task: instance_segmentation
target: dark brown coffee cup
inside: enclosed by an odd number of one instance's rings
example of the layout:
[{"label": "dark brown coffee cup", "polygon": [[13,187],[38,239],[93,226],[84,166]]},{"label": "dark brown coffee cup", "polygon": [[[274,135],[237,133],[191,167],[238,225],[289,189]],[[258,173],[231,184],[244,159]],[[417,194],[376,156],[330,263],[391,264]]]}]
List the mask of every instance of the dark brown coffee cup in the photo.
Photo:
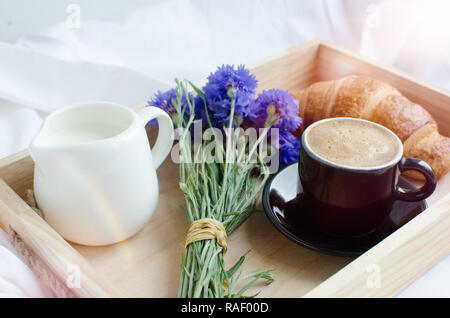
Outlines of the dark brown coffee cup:
[{"label": "dark brown coffee cup", "polygon": [[[335,120],[339,118],[333,118],[319,121],[311,125],[303,132],[299,163],[299,175],[303,189],[303,205],[319,228],[328,233],[341,236],[360,236],[371,232],[379,227],[390,213],[394,200],[415,201],[423,200],[432,194],[436,186],[436,177],[431,167],[424,160],[409,158],[402,158],[403,152],[402,142],[392,131],[380,125],[361,119],[347,118],[349,119],[363,121],[381,128],[393,135],[399,146],[397,156],[385,164],[372,167],[354,167],[338,164],[325,159],[314,153],[308,144],[306,138],[313,127],[324,121]],[[397,185],[398,176],[402,171],[413,170],[422,174],[425,178],[425,183],[421,188],[414,190],[406,190]]]}]

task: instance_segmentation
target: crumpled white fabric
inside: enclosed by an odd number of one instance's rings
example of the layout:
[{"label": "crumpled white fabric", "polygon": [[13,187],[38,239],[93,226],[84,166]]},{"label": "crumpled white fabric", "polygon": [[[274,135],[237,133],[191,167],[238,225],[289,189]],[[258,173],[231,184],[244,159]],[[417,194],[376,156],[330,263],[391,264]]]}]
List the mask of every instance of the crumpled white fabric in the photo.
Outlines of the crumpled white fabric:
[{"label": "crumpled white fabric", "polygon": [[[194,82],[203,79],[220,64],[248,64],[308,40],[320,38],[334,42],[382,63],[394,66],[443,88],[450,89],[450,50],[448,14],[450,6],[446,0],[388,0],[366,0],[356,1],[334,0],[278,1],[266,0],[252,1],[230,0],[213,1],[203,0],[168,0],[151,4],[133,11],[123,21],[111,22],[83,19],[83,11],[88,8],[81,7],[81,28],[70,28],[64,19],[59,24],[23,36],[14,44],[0,42],[0,158],[26,148],[38,130],[43,119],[49,112],[71,103],[93,100],[107,100],[130,106],[144,102],[158,89],[164,90],[171,86],[174,78],[188,78]],[[34,295],[38,288],[24,266],[15,266],[18,262],[1,244],[0,247],[0,290],[0,294]],[[439,266],[433,280],[436,285],[443,274],[448,282],[450,274],[441,268],[448,268],[450,261],[448,256],[443,262],[448,266]],[[450,296],[450,290],[440,286],[442,293]]]},{"label": "crumpled white fabric", "polygon": [[14,249],[8,240],[6,233],[0,229],[0,298],[8,298],[31,297],[35,298],[52,297],[52,293],[48,288],[41,284],[31,271],[18,257]]}]

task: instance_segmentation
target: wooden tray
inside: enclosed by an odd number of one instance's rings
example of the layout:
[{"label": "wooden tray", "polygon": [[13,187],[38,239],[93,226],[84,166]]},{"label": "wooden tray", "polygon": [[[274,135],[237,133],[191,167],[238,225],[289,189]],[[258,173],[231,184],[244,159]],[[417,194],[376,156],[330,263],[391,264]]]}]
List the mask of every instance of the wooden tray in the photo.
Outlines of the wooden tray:
[{"label": "wooden tray", "polygon": [[[168,159],[158,171],[160,186],[159,204],[153,217],[143,230],[127,241],[114,245],[99,247],[88,247],[67,243],[20,198],[25,198],[25,191],[32,188],[33,163],[26,150],[0,160],[0,208],[0,226],[7,230],[13,243],[36,274],[60,296],[114,296],[175,297],[177,293],[184,238],[188,225],[180,208],[184,203],[184,197],[178,187],[178,168]],[[258,269],[275,269],[275,282],[268,287],[258,286],[248,294],[260,289],[262,297],[335,296],[394,296],[435,263],[450,252],[450,173],[440,180],[436,191],[428,200],[429,208],[379,244],[357,259],[324,255],[294,244],[278,232],[270,223],[263,213],[255,213],[231,235],[226,261],[229,265],[235,262],[239,256],[251,249],[244,267],[243,272]],[[352,73],[365,74],[392,84],[413,101],[425,107],[437,121],[442,134],[450,135],[450,93],[413,78],[399,71],[376,64],[331,44],[320,41],[313,41],[292,48],[253,67],[252,71],[259,81],[259,89],[280,88],[294,91],[317,81],[334,79]],[[370,283],[374,275],[380,274],[380,285]]]}]

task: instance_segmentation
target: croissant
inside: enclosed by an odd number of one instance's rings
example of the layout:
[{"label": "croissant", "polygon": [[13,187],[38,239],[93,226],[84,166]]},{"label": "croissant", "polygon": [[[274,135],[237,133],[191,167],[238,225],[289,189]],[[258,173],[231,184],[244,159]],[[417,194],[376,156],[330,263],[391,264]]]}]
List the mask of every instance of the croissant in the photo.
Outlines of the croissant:
[{"label": "croissant", "polygon": [[[446,174],[450,168],[450,138],[440,135],[437,124],[431,116],[423,107],[410,101],[395,88],[381,81],[364,76],[351,75],[337,80],[318,82],[301,91],[294,93],[294,97],[299,101],[299,109],[300,115],[303,119],[301,130],[305,129],[310,124],[321,119],[333,117],[352,117],[365,119],[378,123],[391,130],[402,140],[404,148],[404,156],[418,158],[427,162],[433,169],[438,179]],[[420,179],[419,173],[409,173],[409,175]]]}]

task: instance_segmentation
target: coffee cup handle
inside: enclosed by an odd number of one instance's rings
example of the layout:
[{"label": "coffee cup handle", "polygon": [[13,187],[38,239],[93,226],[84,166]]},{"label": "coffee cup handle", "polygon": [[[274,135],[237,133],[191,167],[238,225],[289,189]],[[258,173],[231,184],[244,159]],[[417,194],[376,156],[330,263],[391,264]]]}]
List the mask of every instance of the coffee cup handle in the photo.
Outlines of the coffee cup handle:
[{"label": "coffee cup handle", "polygon": [[406,201],[420,201],[425,199],[432,194],[436,187],[437,180],[432,168],[424,161],[419,159],[413,158],[402,158],[398,165],[400,172],[411,170],[417,171],[422,174],[425,178],[425,184],[421,188],[413,190],[406,189],[402,188],[397,185],[394,185],[393,194],[394,198],[399,200]]},{"label": "coffee cup handle", "polygon": [[162,163],[170,152],[173,144],[173,138],[172,138],[174,129],[173,127],[173,123],[169,115],[164,111],[159,108],[151,106],[147,106],[137,112],[139,116],[143,117],[143,122],[145,126],[150,120],[157,119],[159,128],[158,135],[156,142],[152,149],[152,153],[153,163],[156,170]]}]

